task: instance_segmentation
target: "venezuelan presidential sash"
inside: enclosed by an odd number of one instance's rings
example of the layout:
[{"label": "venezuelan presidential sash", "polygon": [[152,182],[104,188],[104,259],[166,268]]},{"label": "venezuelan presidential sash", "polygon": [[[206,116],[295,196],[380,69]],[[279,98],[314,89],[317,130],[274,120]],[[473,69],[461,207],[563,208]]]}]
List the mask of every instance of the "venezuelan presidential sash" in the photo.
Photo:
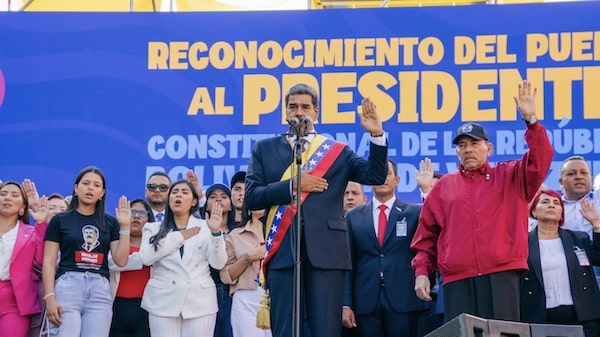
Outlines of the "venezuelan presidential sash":
[{"label": "venezuelan presidential sash", "polygon": [[[291,224],[293,219],[297,212],[297,208],[295,204],[293,205],[275,205],[270,208],[266,222],[265,233],[265,238],[266,254],[263,263],[261,279],[261,284],[264,284],[264,273],[266,265],[279,248]],[[345,145],[342,143],[331,140],[316,134],[309,146],[307,159],[301,170],[312,169],[311,176],[323,177],[341,153]],[[292,174],[293,164],[286,169],[280,180],[283,181],[292,178]],[[302,204],[309,194],[309,192],[302,192],[300,202]]]}]

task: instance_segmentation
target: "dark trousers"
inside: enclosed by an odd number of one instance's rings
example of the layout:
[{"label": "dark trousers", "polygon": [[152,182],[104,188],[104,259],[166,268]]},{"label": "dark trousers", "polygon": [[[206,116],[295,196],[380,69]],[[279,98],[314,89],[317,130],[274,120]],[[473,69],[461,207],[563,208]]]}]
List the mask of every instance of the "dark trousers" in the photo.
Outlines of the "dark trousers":
[{"label": "dark trousers", "polygon": [[546,309],[546,323],[553,324],[576,325],[583,325],[584,333],[586,337],[600,337],[600,320],[595,320],[580,322],[578,320],[574,305],[564,306],[566,305],[562,305],[554,308]]},{"label": "dark trousers", "polygon": [[341,336],[344,337],[357,337],[359,336],[357,328],[350,328],[342,327],[342,331]]},{"label": "dark trousers", "polygon": [[[311,337],[328,337],[341,336],[342,299],[344,278],[344,270],[331,270],[314,268],[306,258],[302,261],[301,296],[301,332],[299,337],[309,336],[306,325],[307,325]],[[293,310],[295,306],[293,301],[294,297],[294,272],[292,267],[285,269],[267,269],[267,283],[271,298],[271,329],[274,337],[293,337],[295,314]]]},{"label": "dark trousers", "polygon": [[145,310],[141,308],[141,298],[126,298],[116,297],[113,303],[113,314],[112,323],[110,331],[110,337],[149,337],[150,333],[148,319],[148,314]]},{"label": "dark trousers", "polygon": [[393,310],[385,294],[385,288],[380,286],[379,299],[375,310],[369,314],[357,315],[357,325],[360,337],[371,337],[375,336],[382,337],[413,337],[417,335],[417,326],[419,315],[424,311],[402,312],[398,312]]},{"label": "dark trousers", "polygon": [[593,320],[589,321],[586,321],[577,323],[577,325],[582,325],[584,330],[584,333],[586,337],[600,337],[600,320]]},{"label": "dark trousers", "polygon": [[432,308],[424,312],[422,312],[418,319],[418,324],[417,322],[418,330],[416,336],[418,337],[422,337],[433,331],[438,328],[444,324],[444,314],[435,314],[435,303],[436,302],[432,303]]},{"label": "dark trousers", "polygon": [[232,337],[233,335],[231,324],[231,311],[232,299],[229,294],[230,286],[219,282],[216,285],[217,293],[218,309],[214,333],[213,337]]},{"label": "dark trousers", "polygon": [[519,284],[521,272],[514,270],[474,277],[453,282],[444,285],[444,309],[446,322],[458,316],[462,313],[467,313],[484,318],[504,320],[519,321],[520,317],[520,291]]}]

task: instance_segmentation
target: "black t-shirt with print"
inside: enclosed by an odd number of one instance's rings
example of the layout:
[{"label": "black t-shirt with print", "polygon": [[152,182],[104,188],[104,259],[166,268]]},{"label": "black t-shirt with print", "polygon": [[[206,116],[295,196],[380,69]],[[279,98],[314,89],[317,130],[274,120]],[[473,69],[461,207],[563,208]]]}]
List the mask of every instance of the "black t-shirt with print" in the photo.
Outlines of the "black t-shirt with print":
[{"label": "black t-shirt with print", "polygon": [[45,240],[59,243],[61,256],[56,276],[56,278],[68,271],[89,272],[96,272],[109,279],[109,272],[107,259],[111,241],[119,240],[119,231],[120,227],[116,219],[109,215],[105,215],[105,231],[97,223],[94,215],[89,216],[83,215],[75,211],[69,211],[57,214],[51,219],[45,236]]}]

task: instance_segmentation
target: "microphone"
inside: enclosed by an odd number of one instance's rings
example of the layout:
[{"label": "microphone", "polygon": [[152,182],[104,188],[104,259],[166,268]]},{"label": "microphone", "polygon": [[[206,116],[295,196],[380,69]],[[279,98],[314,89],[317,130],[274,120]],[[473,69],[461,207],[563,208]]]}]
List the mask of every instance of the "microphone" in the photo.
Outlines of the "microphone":
[{"label": "microphone", "polygon": [[301,121],[296,117],[287,117],[286,120],[290,126],[290,127],[294,128],[298,127]]},{"label": "microphone", "polygon": [[289,132],[292,132],[298,135],[299,137],[303,137],[307,135],[308,131],[308,125],[313,121],[312,120],[309,116],[302,118],[294,117],[290,117],[286,118],[287,123],[288,122],[290,130]]},{"label": "microphone", "polygon": [[312,119],[308,116],[301,119],[300,119],[296,117],[290,117],[286,118],[286,120],[290,126],[294,128],[299,126],[302,125],[307,125],[311,123],[312,121]]}]

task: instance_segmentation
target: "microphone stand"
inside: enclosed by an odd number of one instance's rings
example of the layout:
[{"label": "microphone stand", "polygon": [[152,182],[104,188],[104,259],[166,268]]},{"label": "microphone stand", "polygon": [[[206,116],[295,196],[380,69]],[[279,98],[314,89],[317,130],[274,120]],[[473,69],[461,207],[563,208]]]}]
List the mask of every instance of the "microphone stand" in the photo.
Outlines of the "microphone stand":
[{"label": "microphone stand", "polygon": [[296,210],[294,226],[291,239],[293,253],[295,257],[294,266],[294,279],[293,318],[293,330],[292,337],[301,337],[302,316],[301,303],[301,259],[302,219],[300,207],[302,194],[301,183],[302,151],[303,149],[302,138],[308,134],[306,130],[309,121],[303,119],[300,123],[290,126],[290,130],[286,134],[291,137],[295,137],[293,144],[293,148],[292,165],[294,165],[296,174],[295,179],[296,183],[295,196],[295,204]]}]

